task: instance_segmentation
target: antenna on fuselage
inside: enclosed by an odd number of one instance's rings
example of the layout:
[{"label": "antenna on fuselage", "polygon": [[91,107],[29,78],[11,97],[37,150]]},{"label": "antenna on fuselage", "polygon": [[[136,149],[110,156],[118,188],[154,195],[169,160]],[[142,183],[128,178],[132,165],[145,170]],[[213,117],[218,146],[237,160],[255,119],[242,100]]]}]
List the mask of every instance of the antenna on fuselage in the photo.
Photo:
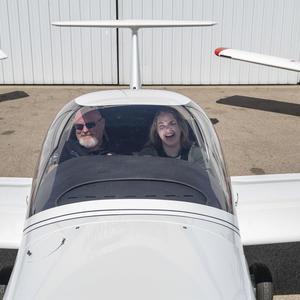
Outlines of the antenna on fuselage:
[{"label": "antenna on fuselage", "polygon": [[0,48],[0,60],[3,59],[7,58],[8,57]]},{"label": "antenna on fuselage", "polygon": [[114,28],[127,28],[131,29],[132,41],[132,61],[131,78],[130,89],[137,89],[141,88],[140,69],[139,59],[138,36],[138,30],[141,28],[168,27],[191,27],[208,26],[212,26],[216,24],[216,22],[206,21],[188,21],[182,20],[178,21],[172,20],[108,20],[102,21],[70,21],[54,22],[51,24],[55,26],[72,27],[91,27]]}]

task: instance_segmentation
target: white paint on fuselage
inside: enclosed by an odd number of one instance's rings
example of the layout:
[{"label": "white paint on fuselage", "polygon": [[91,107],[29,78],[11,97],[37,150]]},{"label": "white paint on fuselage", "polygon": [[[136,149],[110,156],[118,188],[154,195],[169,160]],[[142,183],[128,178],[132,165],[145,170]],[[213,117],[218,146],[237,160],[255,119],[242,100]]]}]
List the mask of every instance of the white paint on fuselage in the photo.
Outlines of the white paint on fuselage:
[{"label": "white paint on fuselage", "polygon": [[107,200],[83,202],[49,209],[35,215],[27,220],[24,237],[18,259],[7,292],[7,299],[215,299],[254,299],[246,265],[243,254],[238,230],[234,216],[219,209],[196,204],[176,201],[131,199],[127,200]]}]

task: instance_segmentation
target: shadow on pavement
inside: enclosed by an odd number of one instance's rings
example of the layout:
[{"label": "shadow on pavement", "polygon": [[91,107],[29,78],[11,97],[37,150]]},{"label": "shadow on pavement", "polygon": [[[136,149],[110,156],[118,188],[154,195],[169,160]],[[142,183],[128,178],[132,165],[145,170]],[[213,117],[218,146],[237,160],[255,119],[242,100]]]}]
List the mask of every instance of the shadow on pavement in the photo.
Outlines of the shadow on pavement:
[{"label": "shadow on pavement", "polygon": [[214,126],[216,124],[220,121],[218,119],[214,118],[210,118],[210,120]]},{"label": "shadow on pavement", "polygon": [[274,289],[275,294],[279,295],[300,294],[300,243],[281,243],[277,244],[260,245],[252,246],[245,246],[244,249],[247,260],[249,266],[252,264],[257,262],[265,264],[269,269],[271,273],[273,279]]},{"label": "shadow on pavement", "polygon": [[0,102],[2,102],[14,100],[27,97],[29,96],[26,92],[22,91],[16,91],[12,92],[3,94],[0,94]]},{"label": "shadow on pavement", "polygon": [[224,98],[215,102],[222,104],[241,107],[272,112],[290,115],[295,116],[300,116],[300,105],[298,104],[278,101],[274,100],[257,98],[235,95],[230,97]]}]

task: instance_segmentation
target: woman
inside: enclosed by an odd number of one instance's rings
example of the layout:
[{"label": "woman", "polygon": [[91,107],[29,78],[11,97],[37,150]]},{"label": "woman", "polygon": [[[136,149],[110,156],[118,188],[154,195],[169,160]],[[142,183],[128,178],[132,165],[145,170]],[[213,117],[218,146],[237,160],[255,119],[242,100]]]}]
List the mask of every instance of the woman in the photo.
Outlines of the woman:
[{"label": "woman", "polygon": [[166,157],[187,160],[190,162],[198,162],[204,167],[203,155],[201,149],[192,142],[189,138],[189,133],[187,125],[181,114],[177,110],[167,107],[158,111],[155,116],[152,125],[150,129],[149,138],[145,148],[139,153],[142,155],[148,155]]}]

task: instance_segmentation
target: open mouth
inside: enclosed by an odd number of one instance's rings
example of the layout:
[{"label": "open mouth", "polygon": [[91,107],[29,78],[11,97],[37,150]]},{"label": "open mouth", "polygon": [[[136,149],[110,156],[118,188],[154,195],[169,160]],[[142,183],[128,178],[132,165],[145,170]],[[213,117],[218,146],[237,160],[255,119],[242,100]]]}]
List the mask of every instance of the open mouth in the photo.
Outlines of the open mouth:
[{"label": "open mouth", "polygon": [[175,136],[175,133],[172,133],[170,134],[164,136],[168,139],[169,138],[171,138]]}]

